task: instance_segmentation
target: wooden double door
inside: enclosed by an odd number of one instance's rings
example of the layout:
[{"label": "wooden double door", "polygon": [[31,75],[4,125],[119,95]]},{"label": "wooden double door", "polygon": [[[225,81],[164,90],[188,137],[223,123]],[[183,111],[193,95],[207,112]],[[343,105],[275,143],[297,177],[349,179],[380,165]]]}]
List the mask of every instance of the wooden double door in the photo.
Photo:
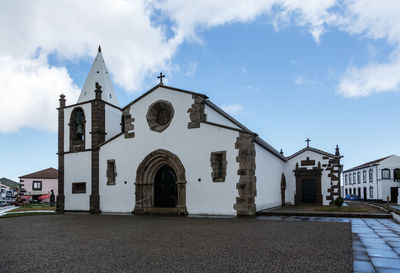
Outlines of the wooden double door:
[{"label": "wooden double door", "polygon": [[157,172],[155,176],[154,185],[154,207],[167,208],[175,208],[177,205],[178,196],[177,193],[177,178],[175,173],[173,169],[167,165],[163,165]]}]

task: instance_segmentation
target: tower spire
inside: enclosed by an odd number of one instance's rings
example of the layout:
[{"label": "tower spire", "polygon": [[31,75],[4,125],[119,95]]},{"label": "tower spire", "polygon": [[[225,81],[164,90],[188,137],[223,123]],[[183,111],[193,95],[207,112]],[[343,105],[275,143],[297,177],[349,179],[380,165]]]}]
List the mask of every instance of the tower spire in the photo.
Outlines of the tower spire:
[{"label": "tower spire", "polygon": [[111,79],[104,61],[103,55],[101,52],[101,46],[99,45],[97,54],[90,70],[86,79],[80,95],[78,99],[77,103],[79,103],[95,99],[96,97],[95,91],[96,85],[96,81],[102,88],[102,100],[119,107],[119,103],[116,94],[112,85]]}]

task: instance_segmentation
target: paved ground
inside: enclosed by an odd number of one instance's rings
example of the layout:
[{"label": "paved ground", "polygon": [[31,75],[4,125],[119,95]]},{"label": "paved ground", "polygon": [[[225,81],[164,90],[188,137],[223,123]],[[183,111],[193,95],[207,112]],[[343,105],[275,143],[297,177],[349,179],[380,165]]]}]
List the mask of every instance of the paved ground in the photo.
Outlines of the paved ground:
[{"label": "paved ground", "polygon": [[400,225],[388,219],[352,219],[353,245],[354,269],[355,272],[400,272]]},{"label": "paved ground", "polygon": [[222,272],[352,272],[351,228],[349,223],[302,221],[287,221],[279,219],[266,221],[262,218],[231,218],[223,219],[178,217],[68,215],[43,215],[0,219],[0,241],[3,247],[0,252],[1,272]]},{"label": "paved ground", "polygon": [[388,219],[366,219],[350,218],[320,217],[287,217],[282,216],[278,217],[266,217],[263,219],[270,220],[303,221],[332,222],[351,222],[353,238],[353,266],[354,272],[376,272],[381,273],[400,272],[400,225],[392,220]]}]

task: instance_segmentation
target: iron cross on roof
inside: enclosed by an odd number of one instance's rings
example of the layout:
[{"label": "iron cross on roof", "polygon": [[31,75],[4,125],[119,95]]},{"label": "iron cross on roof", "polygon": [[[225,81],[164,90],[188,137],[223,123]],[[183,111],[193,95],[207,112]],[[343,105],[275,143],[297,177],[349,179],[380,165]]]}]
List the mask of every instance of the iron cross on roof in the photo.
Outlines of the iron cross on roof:
[{"label": "iron cross on roof", "polygon": [[307,142],[307,147],[309,147],[309,142],[311,141],[308,137],[305,141]]},{"label": "iron cross on roof", "polygon": [[164,73],[163,75],[161,71],[159,76],[156,77],[159,79],[160,79],[160,81],[159,85],[163,85],[162,77],[163,79],[165,77]]}]

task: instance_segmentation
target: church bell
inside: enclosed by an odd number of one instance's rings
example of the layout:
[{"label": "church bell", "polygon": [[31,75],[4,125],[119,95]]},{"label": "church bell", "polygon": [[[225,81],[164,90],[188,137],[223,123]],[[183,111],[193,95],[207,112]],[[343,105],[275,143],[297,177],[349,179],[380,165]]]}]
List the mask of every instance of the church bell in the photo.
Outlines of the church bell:
[{"label": "church bell", "polygon": [[83,129],[82,124],[79,124],[77,127],[76,134],[83,134]]}]

